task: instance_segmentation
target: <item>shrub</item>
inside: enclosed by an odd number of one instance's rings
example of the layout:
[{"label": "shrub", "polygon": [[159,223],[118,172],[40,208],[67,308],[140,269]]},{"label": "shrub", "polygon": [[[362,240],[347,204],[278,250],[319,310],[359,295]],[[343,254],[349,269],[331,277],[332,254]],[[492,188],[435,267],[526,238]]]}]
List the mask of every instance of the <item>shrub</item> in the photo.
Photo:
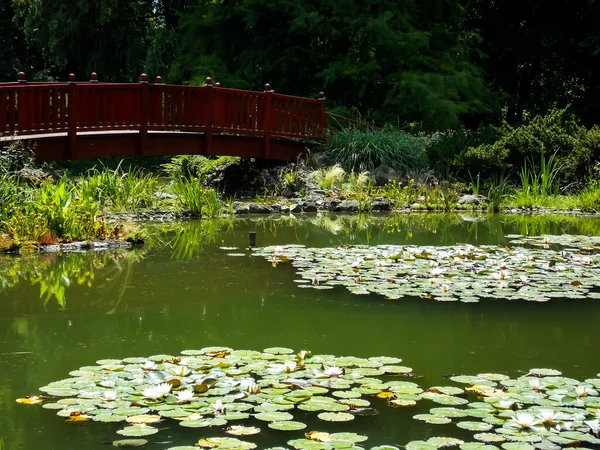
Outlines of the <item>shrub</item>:
[{"label": "shrub", "polygon": [[183,155],[175,157],[169,162],[162,165],[163,170],[171,177],[181,177],[189,179],[197,178],[203,180],[207,175],[216,170],[239,162],[240,158],[231,156],[207,157],[199,155]]}]

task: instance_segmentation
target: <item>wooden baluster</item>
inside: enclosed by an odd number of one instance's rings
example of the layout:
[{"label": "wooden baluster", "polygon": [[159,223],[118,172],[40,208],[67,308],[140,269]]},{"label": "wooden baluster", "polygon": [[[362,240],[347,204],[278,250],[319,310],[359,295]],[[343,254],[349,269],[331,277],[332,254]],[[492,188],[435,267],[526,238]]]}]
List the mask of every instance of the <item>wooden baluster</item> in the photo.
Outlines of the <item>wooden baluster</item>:
[{"label": "wooden baluster", "polygon": [[138,113],[139,140],[138,153],[140,155],[144,155],[148,136],[149,106],[149,87],[146,74],[142,73],[140,77],[139,94],[139,100],[138,104],[139,108]]},{"label": "wooden baluster", "polygon": [[207,122],[205,131],[206,143],[206,154],[211,154],[212,144],[212,133],[213,123],[216,111],[215,110],[215,92],[212,85],[212,80],[210,77],[206,77],[205,82],[206,88],[208,88],[209,95],[208,98],[208,111]]},{"label": "wooden baluster", "polygon": [[69,159],[75,159],[77,156],[77,135],[78,113],[78,89],[74,74],[69,74],[69,81],[68,104],[68,153]]},{"label": "wooden baluster", "polygon": [[266,83],[265,86],[265,99],[264,118],[263,122],[264,140],[264,152],[263,157],[269,160],[271,153],[271,132],[273,123],[273,119],[272,115],[274,111],[273,104],[273,94],[274,92],[271,88],[270,84]]},{"label": "wooden baluster", "polygon": [[18,82],[20,86],[17,90],[17,94],[15,104],[18,123],[18,132],[21,133],[29,131],[31,120],[31,116],[30,93],[26,87],[27,81],[23,72],[19,72],[18,76],[19,78]]},{"label": "wooden baluster", "polygon": [[0,136],[8,129],[7,118],[8,105],[7,98],[7,92],[3,91],[0,91]]},{"label": "wooden baluster", "polygon": [[327,128],[326,104],[326,100],[325,93],[321,91],[319,94],[318,100],[320,101],[320,107],[319,111],[318,124],[317,137],[323,139]]}]

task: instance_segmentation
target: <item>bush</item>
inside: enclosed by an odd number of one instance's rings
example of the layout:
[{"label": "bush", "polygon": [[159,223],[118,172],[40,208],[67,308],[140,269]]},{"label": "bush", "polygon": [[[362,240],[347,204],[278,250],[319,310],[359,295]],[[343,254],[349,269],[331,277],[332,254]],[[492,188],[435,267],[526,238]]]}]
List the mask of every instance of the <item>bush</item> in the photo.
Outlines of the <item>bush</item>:
[{"label": "bush", "polygon": [[453,163],[456,168],[464,171],[468,170],[472,173],[480,173],[484,176],[489,177],[494,173],[507,168],[515,168],[520,170],[526,160],[539,161],[544,152],[547,156],[556,155],[557,161],[562,167],[560,175],[562,184],[571,182],[585,176],[590,163],[597,157],[600,143],[600,132],[597,127],[589,131],[578,124],[575,118],[564,109],[554,109],[544,116],[536,116],[515,127],[505,124],[501,128],[496,129],[498,133],[497,140],[464,148],[456,157]]},{"label": "bush", "polygon": [[237,157],[226,156],[214,157],[207,157],[199,155],[182,155],[175,157],[169,162],[162,165],[163,170],[170,176],[174,178],[181,177],[189,179],[197,178],[203,180],[209,174],[215,170],[238,162],[241,158]]},{"label": "bush", "polygon": [[324,148],[325,152],[332,163],[338,164],[345,170],[350,172],[357,171],[372,170],[381,164],[385,164],[397,170],[406,171],[427,166],[427,148],[429,141],[426,137],[413,135],[389,126],[382,129],[361,128],[352,126],[331,132],[328,136]]}]

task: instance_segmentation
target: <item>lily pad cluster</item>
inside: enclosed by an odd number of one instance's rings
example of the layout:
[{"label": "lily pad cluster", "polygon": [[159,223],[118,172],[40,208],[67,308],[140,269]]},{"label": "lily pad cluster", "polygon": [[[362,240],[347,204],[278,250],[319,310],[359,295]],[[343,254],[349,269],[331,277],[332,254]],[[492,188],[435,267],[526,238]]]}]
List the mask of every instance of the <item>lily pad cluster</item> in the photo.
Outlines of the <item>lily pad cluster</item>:
[{"label": "lily pad cluster", "polygon": [[[413,418],[433,424],[453,424],[457,427],[474,433],[473,437],[476,442],[457,444],[464,450],[502,447],[507,450],[552,450],[564,447],[600,448],[600,397],[598,393],[600,386],[600,374],[582,382],[575,379],[562,376],[559,371],[551,369],[533,369],[523,376],[514,379],[502,374],[484,373],[473,376],[461,375],[448,378],[465,387],[431,387],[421,397],[435,401],[442,396],[450,396],[457,399],[455,405],[431,408],[429,414],[419,414]],[[427,441],[414,441],[405,446],[409,450],[432,450],[436,447]]]},{"label": "lily pad cluster", "polygon": [[[298,270],[299,279],[295,280],[301,287],[317,289],[331,289],[335,286],[345,286],[352,294],[365,294],[376,293],[392,300],[408,297],[418,297],[440,301],[478,302],[481,298],[515,299],[544,302],[556,297],[578,299],[600,297],[600,293],[593,290],[600,287],[600,272],[599,257],[589,251],[592,240],[561,237],[571,247],[567,250],[534,247],[476,246],[464,244],[451,246],[396,246],[392,245],[366,246],[361,245],[332,248],[310,248],[300,245],[272,246],[256,250],[256,254],[263,256],[275,266],[290,261]],[[531,243],[534,239],[512,236],[516,240]]]},{"label": "lily pad cluster", "polygon": [[[187,350],[178,355],[156,355],[145,358],[106,359],[97,361],[97,365],[85,366],[69,373],[70,377],[41,387],[42,395],[17,399],[20,404],[41,404],[44,409],[54,410],[68,422],[118,422],[124,425],[117,433],[127,438],[138,438],[154,435],[161,429],[177,424],[182,427],[203,429],[205,436],[192,447],[175,447],[175,449],[196,448],[256,448],[255,444],[239,439],[272,430],[296,433],[297,438],[289,440],[288,444],[296,449],[363,448],[356,446],[368,438],[354,433],[329,433],[306,430],[307,425],[300,419],[313,412],[326,426],[327,422],[351,422],[358,416],[369,416],[379,413],[364,396],[381,394],[385,390],[395,392],[395,399],[414,400],[416,393],[422,392],[415,383],[400,380],[382,381],[378,376],[409,375],[413,369],[400,365],[402,359],[389,357],[358,358],[329,355],[313,355],[307,351],[296,353],[291,349],[279,347],[268,348],[263,351],[235,350],[225,347],[208,347],[198,350]],[[212,429],[232,435],[226,438],[210,436],[207,430]],[[121,439],[114,442],[115,446],[129,445],[132,439]],[[134,439],[140,446],[144,439]]]}]

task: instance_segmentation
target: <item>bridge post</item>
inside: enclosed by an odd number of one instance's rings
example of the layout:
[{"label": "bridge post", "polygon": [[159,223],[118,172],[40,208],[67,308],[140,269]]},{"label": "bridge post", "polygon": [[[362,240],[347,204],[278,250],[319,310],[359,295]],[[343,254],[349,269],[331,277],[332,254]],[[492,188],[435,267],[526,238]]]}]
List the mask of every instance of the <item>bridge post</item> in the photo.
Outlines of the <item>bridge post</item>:
[{"label": "bridge post", "polygon": [[77,156],[77,133],[78,111],[78,105],[77,84],[75,80],[75,76],[72,72],[69,76],[68,105],[67,104],[68,111],[68,159],[75,159]]},{"label": "bridge post", "polygon": [[146,73],[142,73],[140,76],[140,98],[139,125],[138,155],[144,155],[147,141],[148,133],[149,111],[149,86]]},{"label": "bridge post", "polygon": [[326,106],[326,100],[325,93],[321,91],[319,94],[318,100],[320,101],[320,116],[319,121],[321,128],[320,133],[324,134],[328,124],[327,125]]},{"label": "bridge post", "polygon": [[267,82],[264,87],[265,99],[265,105],[263,122],[264,138],[263,158],[269,159],[271,154],[271,141],[272,119],[271,115],[273,108],[273,96],[274,90],[271,89],[271,85]]},{"label": "bridge post", "polygon": [[205,130],[206,144],[206,148],[205,150],[207,155],[211,155],[212,141],[212,131],[214,119],[215,100],[215,96],[211,77],[206,77],[205,82],[205,87],[210,88],[209,93],[209,105],[206,129]]}]

